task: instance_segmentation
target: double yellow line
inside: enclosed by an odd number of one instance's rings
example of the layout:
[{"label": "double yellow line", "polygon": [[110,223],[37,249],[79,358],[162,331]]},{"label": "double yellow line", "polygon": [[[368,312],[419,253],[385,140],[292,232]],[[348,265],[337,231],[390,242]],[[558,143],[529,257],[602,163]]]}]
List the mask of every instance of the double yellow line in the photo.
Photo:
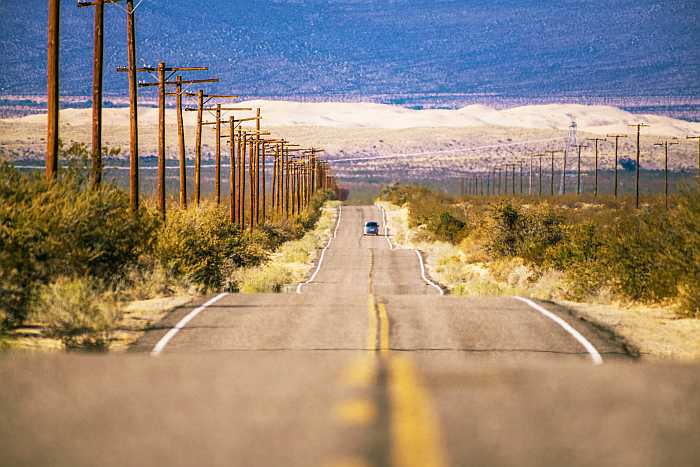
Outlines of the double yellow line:
[{"label": "double yellow line", "polygon": [[[412,360],[392,355],[390,350],[390,338],[388,314],[385,303],[378,303],[373,292],[373,256],[371,249],[369,278],[367,350],[373,354],[378,352],[380,358],[371,358],[364,361],[368,365],[367,372],[375,375],[373,379],[376,384],[376,376],[381,371],[387,372],[386,387],[389,404],[391,466],[396,467],[443,467],[447,465],[446,456],[442,444],[438,419],[428,392],[421,383],[416,367]],[[369,412],[376,413],[374,408]]]}]

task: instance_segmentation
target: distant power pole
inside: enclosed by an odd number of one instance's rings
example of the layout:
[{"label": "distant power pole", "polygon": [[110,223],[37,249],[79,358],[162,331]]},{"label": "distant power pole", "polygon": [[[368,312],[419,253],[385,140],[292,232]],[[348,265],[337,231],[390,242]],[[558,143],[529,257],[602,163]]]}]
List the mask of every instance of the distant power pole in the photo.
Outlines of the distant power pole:
[{"label": "distant power pole", "polygon": [[696,139],[698,140],[698,187],[700,191],[700,135],[698,136],[688,136],[685,138],[689,140]]},{"label": "distant power pole", "polygon": [[640,145],[641,128],[650,126],[642,123],[641,124],[627,125],[631,127],[636,127],[637,131],[636,159],[636,207],[638,210],[640,203],[640,152],[641,154]]},{"label": "distant power pole", "polygon": [[580,144],[582,145],[577,145],[577,152],[578,156],[577,163],[577,195],[580,196],[581,192],[581,153],[583,148],[587,148],[588,146],[584,144]]},{"label": "distant power pole", "polygon": [[664,168],[665,172],[665,206],[667,210],[669,207],[669,192],[668,165],[668,161],[669,145],[678,145],[680,142],[673,140],[674,141],[665,140],[664,142],[655,144],[655,146],[663,147],[665,150]]},{"label": "distant power pole", "polygon": [[576,121],[572,121],[569,127],[569,135],[568,139],[567,144],[564,150],[564,165],[561,177],[560,190],[561,195],[566,193],[566,180],[567,158],[569,152],[574,152],[578,144],[577,133],[577,125]]},{"label": "distant power pole", "polygon": [[569,148],[568,147],[564,150],[563,157],[563,165],[561,182],[561,186],[560,193],[563,195],[567,194],[566,193],[566,184],[567,164],[567,160]]},{"label": "distant power pole", "polygon": [[594,192],[594,197],[598,197],[598,177],[599,155],[599,142],[608,141],[604,138],[589,138],[588,141],[593,141],[595,144],[595,169],[594,174],[595,172],[594,185],[595,183]]},{"label": "distant power pole", "polygon": [[534,154],[529,154],[530,160],[529,177],[529,181],[528,196],[532,196],[533,173],[533,160],[535,156]]},{"label": "distant power pole", "polygon": [[543,175],[542,168],[542,157],[546,156],[546,154],[540,153],[532,155],[538,158],[539,164],[539,197],[541,197],[543,193],[542,184],[542,173]]},{"label": "distant power pole", "polygon": [[619,142],[620,138],[627,138],[627,135],[607,135],[607,138],[615,138],[615,147],[614,170],[614,195],[616,199],[618,196],[618,185],[619,187],[618,178],[619,154]]},{"label": "distant power pole", "polygon": [[551,183],[550,196],[554,197],[554,192],[555,192],[554,188],[555,184],[554,182],[555,164],[555,155],[563,151],[559,150],[547,150],[549,151],[545,151],[545,153],[551,155],[551,169],[550,176],[551,174],[550,181]]},{"label": "distant power pole", "polygon": [[48,87],[47,91],[48,97],[47,153],[46,158],[46,175],[48,180],[52,181],[56,179],[58,168],[59,136],[59,50],[60,36],[59,32],[60,26],[60,0],[49,0],[48,19],[49,19],[48,30],[48,56],[47,77]]}]

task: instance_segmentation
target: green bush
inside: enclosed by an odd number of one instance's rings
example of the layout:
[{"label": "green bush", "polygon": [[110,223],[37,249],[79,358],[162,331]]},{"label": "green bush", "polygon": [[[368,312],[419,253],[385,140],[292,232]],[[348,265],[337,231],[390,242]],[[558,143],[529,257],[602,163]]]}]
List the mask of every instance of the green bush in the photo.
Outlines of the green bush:
[{"label": "green bush", "polygon": [[88,188],[85,180],[73,173],[65,172],[56,183],[49,183],[42,177],[21,176],[13,167],[4,164],[0,166],[0,293],[2,297],[0,304],[10,325],[20,324],[26,317],[39,287],[60,276],[93,277],[108,285],[118,282],[137,262],[141,255],[149,250],[158,226],[157,218],[145,210],[137,214],[130,213],[128,195],[108,183],[99,189]]},{"label": "green bush", "polygon": [[111,336],[119,320],[120,314],[117,302],[101,295],[97,286],[90,279],[60,278],[55,281],[41,288],[34,316],[37,320],[45,324],[47,335],[61,340],[67,349],[76,350],[108,350]]},{"label": "green bush", "polygon": [[670,225],[664,232],[670,231],[676,233],[670,238],[666,237],[668,263],[678,272],[677,287],[682,310],[687,316],[700,318],[700,190],[684,192],[679,198],[677,208],[672,211],[670,218]]},{"label": "green bush", "polygon": [[266,256],[264,245],[270,239],[263,233],[258,233],[252,236],[243,233],[238,226],[229,223],[225,208],[214,206],[207,206],[196,209],[182,210],[174,210],[169,213],[168,220],[159,233],[155,249],[155,255],[163,266],[174,275],[183,277],[203,292],[221,289],[231,270],[244,265],[255,264],[263,260]]},{"label": "green bush", "polygon": [[509,203],[502,203],[494,206],[490,214],[489,225],[485,227],[491,231],[488,240],[486,247],[487,251],[495,257],[517,256],[523,233],[523,221],[521,212]]}]

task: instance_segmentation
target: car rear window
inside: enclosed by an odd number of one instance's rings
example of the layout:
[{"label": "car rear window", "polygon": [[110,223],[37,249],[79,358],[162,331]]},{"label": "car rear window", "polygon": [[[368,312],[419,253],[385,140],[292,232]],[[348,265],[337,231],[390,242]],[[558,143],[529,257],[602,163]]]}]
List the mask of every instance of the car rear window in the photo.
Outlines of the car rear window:
[{"label": "car rear window", "polygon": [[374,222],[367,222],[366,225],[366,227],[378,227],[378,223]]}]

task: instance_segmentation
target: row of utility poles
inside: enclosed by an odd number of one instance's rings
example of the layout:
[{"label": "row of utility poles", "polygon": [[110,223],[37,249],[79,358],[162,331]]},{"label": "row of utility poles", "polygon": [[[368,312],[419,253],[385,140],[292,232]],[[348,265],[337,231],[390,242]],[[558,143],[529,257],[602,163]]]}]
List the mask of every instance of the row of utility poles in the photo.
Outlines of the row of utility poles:
[{"label": "row of utility poles", "polygon": [[[516,169],[519,169],[519,195],[542,196],[546,194],[543,185],[543,158],[547,158],[551,162],[549,178],[550,182],[549,195],[555,196],[555,181],[556,155],[562,154],[562,181],[559,194],[567,194],[568,149],[562,150],[550,150],[539,153],[528,154],[529,159],[518,159],[513,162],[497,165],[482,173],[473,173],[461,179],[461,194],[476,196],[485,196],[516,195]],[[576,194],[581,195],[583,191],[581,181],[582,177],[581,162],[583,149],[591,147],[594,149],[594,170],[593,193],[596,198],[599,193],[599,164],[601,143],[614,141],[614,185],[613,190],[615,199],[619,196],[619,177],[618,172],[620,153],[620,139],[629,137],[627,135],[611,134],[604,138],[588,138],[589,144],[579,144],[575,146],[577,157],[576,180]],[[649,126],[645,124],[629,125],[636,129],[636,155],[635,198],[636,208],[640,207],[641,129]],[[665,202],[669,207],[669,147],[681,143],[674,138],[661,141],[653,146],[664,148]],[[698,140],[698,183],[700,187],[700,136],[687,136],[686,140]],[[524,166],[529,163],[527,194],[524,189]],[[538,177],[537,187],[533,187],[533,177]],[[511,176],[510,193],[508,183],[509,174]]]},{"label": "row of utility poles", "polygon": [[[185,74],[209,71],[207,66],[174,66],[164,63],[149,67],[136,67],[135,11],[141,3],[134,5],[134,0],[126,0],[128,51],[128,65],[116,70],[128,74],[130,102],[130,204],[133,211],[139,210],[139,172],[138,89],[152,87],[158,89],[157,207],[164,220],[167,210],[166,187],[166,128],[165,121],[167,97],[175,97],[179,164],[179,206],[186,209],[188,204],[187,183],[188,178],[183,111],[197,112],[193,201],[197,208],[201,203],[201,179],[203,128],[213,126],[215,134],[215,170],[214,193],[216,205],[221,204],[222,148],[227,142],[229,157],[229,218],[231,222],[252,229],[271,218],[299,216],[308,206],[314,194],[321,190],[338,190],[328,163],[319,159],[322,149],[302,147],[280,138],[275,138],[261,128],[261,110],[230,105],[240,96],[208,94],[203,90],[188,92],[191,86],[219,82],[219,78],[184,79]],[[49,0],[48,77],[48,127],[46,173],[48,180],[55,180],[58,172],[59,132],[59,62],[60,0]],[[104,30],[104,8],[106,4],[118,4],[120,0],[98,0],[94,1],[78,1],[78,7],[94,7],[94,32],[92,154],[91,180],[93,187],[99,187],[102,181],[102,97]],[[183,100],[188,97],[196,101],[195,107],[184,107]],[[138,81],[138,74],[151,75],[153,81]],[[204,121],[205,113],[214,117],[211,121]],[[267,186],[268,172],[271,179],[270,191]],[[241,115],[241,112],[255,112],[251,115]],[[267,164],[268,157],[273,159],[272,165]]]}]

